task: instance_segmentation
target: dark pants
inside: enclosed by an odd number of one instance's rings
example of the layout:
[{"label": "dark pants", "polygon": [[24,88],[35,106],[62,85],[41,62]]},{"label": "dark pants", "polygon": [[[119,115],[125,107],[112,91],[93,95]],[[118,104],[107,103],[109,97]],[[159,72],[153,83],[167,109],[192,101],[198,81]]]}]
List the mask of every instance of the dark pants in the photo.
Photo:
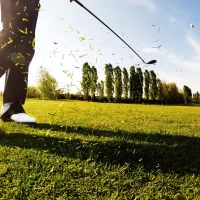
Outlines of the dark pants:
[{"label": "dark pants", "polygon": [[0,33],[0,78],[6,73],[6,77],[3,98],[3,103],[14,102],[19,102],[23,105],[25,102],[28,84],[28,76],[29,66],[31,62],[35,52],[34,46],[35,36],[35,32],[39,9],[40,7],[39,0],[1,0],[1,8],[3,28]]}]

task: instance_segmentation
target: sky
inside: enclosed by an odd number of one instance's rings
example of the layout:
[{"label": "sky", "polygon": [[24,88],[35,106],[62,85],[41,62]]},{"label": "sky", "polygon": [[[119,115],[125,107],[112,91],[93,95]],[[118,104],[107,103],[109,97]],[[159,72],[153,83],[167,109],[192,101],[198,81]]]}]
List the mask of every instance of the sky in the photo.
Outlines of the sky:
[{"label": "sky", "polygon": [[[29,86],[37,86],[39,74],[41,67],[47,69],[51,75],[55,77],[59,83],[59,87],[64,88],[69,88],[70,92],[75,92],[81,89],[80,83],[81,79],[81,70],[84,63],[88,62],[90,66],[95,66],[98,72],[99,80],[104,80],[104,70],[105,64],[111,63],[114,67],[118,66],[121,68],[126,67],[128,71],[130,66],[141,67],[142,71],[146,70],[154,70],[158,78],[167,82],[175,82],[181,90],[185,84],[191,88],[193,93],[200,90],[200,28],[199,13],[200,1],[196,0],[93,0],[80,0],[80,2],[102,20],[130,45],[146,62],[156,59],[158,64],[152,65],[148,65],[142,64],[141,60],[117,37],[96,19],[75,2],[71,3],[67,0],[41,0],[41,5],[36,32],[36,38],[35,55],[29,69]],[[0,80],[0,90],[2,91],[4,87],[4,76]],[[195,28],[189,27],[194,22]],[[81,40],[82,36],[86,40]],[[159,46],[161,48],[152,48]]]}]

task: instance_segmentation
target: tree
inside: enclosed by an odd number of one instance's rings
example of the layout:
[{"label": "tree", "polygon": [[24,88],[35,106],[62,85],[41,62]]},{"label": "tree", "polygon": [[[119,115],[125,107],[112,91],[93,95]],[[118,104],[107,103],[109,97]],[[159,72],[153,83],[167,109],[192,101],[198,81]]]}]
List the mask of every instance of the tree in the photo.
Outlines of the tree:
[{"label": "tree", "polygon": [[136,75],[135,68],[136,67],[132,66],[130,68],[130,78],[129,82],[130,84],[129,85],[130,89],[129,87],[130,93],[130,99],[133,100],[135,99],[136,87]]},{"label": "tree", "polygon": [[121,70],[119,66],[118,65],[115,69],[114,67],[114,77],[115,93],[115,99],[118,103],[119,102],[121,101],[122,91],[123,93],[122,84],[122,75]]},{"label": "tree", "polygon": [[172,82],[170,83],[162,82],[162,86],[163,100],[165,100],[166,103],[180,103],[184,102],[183,96],[180,92],[176,84],[177,83]]},{"label": "tree", "polygon": [[155,72],[152,70],[150,72],[150,97],[152,100],[156,100],[158,90],[157,85],[157,80]]},{"label": "tree", "polygon": [[197,90],[197,92],[193,94],[193,99],[197,104],[199,101],[199,92]]},{"label": "tree", "polygon": [[42,68],[40,71],[40,76],[38,86],[38,88],[41,94],[41,98],[44,99],[50,100],[54,100],[58,98],[59,92],[57,89],[58,83],[56,79],[52,76],[50,74],[45,68]]},{"label": "tree", "polygon": [[104,94],[104,81],[101,80],[101,82],[98,82],[97,86],[97,90],[99,97],[100,100],[103,100]]},{"label": "tree", "polygon": [[171,101],[176,102],[177,102],[177,101],[179,94],[179,90],[176,84],[177,83],[172,82],[170,83],[168,83],[168,87],[169,89],[168,93],[168,97]]},{"label": "tree", "polygon": [[163,98],[167,103],[169,99],[168,95],[169,91],[169,87],[167,83],[164,81],[162,83],[161,81],[162,84],[162,88]]},{"label": "tree", "polygon": [[106,64],[105,67],[105,75],[106,75],[105,79],[106,93],[108,100],[108,102],[112,102],[111,101],[113,97],[114,88],[113,84],[114,80],[113,82],[114,79],[113,74],[113,68],[111,64]]},{"label": "tree", "polygon": [[150,75],[148,70],[145,70],[144,75],[144,86],[145,84],[144,89],[144,93],[146,100],[149,100],[150,90]]},{"label": "tree", "polygon": [[97,88],[97,82],[98,78],[97,69],[93,66],[92,65],[90,76],[90,80],[91,80],[90,84],[91,98],[92,102],[93,101],[95,97],[95,93]]},{"label": "tree", "polygon": [[136,81],[137,81],[136,84],[136,89],[137,87],[136,92],[137,90],[136,94],[137,100],[140,101],[142,99],[143,95],[143,74],[141,68],[137,68],[136,71],[136,78],[137,76]]},{"label": "tree", "polygon": [[90,75],[91,69],[88,63],[87,62],[83,64],[82,73],[82,80],[81,85],[84,95],[84,100],[86,100],[87,101],[89,97],[90,87],[91,83],[91,79]]},{"label": "tree", "polygon": [[122,74],[123,72],[123,89],[124,99],[128,99],[128,93],[129,87],[128,89],[129,85],[129,79],[127,70],[124,66],[123,70]]},{"label": "tree", "polygon": [[188,86],[184,85],[183,88],[183,92],[185,103],[186,104],[191,103],[192,96],[192,92],[190,88]]},{"label": "tree", "polygon": [[163,99],[163,89],[162,84],[160,79],[157,79],[157,83],[158,93],[157,94],[158,100],[162,101]]},{"label": "tree", "polygon": [[74,94],[79,97],[84,97],[84,93],[83,95],[82,91],[78,90],[80,91],[78,91]]},{"label": "tree", "polygon": [[29,98],[40,98],[41,95],[39,89],[37,87],[33,86],[28,86],[26,97]]},{"label": "tree", "polygon": [[199,92],[197,90],[196,94],[197,104],[199,101]]},{"label": "tree", "polygon": [[71,97],[70,87],[68,85],[67,88],[67,92],[65,93],[65,97],[66,99],[70,99]]}]

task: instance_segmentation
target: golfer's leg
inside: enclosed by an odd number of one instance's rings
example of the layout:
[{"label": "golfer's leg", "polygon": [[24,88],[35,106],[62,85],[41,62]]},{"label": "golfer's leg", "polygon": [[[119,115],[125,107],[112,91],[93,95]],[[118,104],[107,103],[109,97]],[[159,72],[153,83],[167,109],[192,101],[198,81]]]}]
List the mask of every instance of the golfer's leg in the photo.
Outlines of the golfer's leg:
[{"label": "golfer's leg", "polygon": [[[14,67],[14,65],[9,65],[12,61],[15,65],[19,63],[18,58],[20,62],[22,60],[19,56],[16,48],[14,47],[21,45],[21,41],[27,40],[27,39],[32,33],[31,29],[35,20],[35,16],[36,10],[35,0],[22,0],[18,1],[14,0],[1,0],[1,8],[2,16],[3,28],[0,33],[0,77],[4,74],[7,69],[11,67]],[[24,56],[26,55],[21,55]]]},{"label": "golfer's leg", "polygon": [[[11,102],[19,102],[24,105],[26,97],[28,80],[28,76],[29,66],[32,59],[34,55],[34,51],[33,49],[31,53],[29,50],[31,56],[28,58],[26,58],[26,62],[25,65],[21,65],[13,67],[10,68],[6,73],[5,86],[3,96],[3,103],[5,104]],[[25,46],[24,49],[26,48],[27,50],[27,46]]]},{"label": "golfer's leg", "polygon": [[[31,32],[25,37],[20,37],[23,41],[23,45],[19,43],[15,43],[16,47],[16,51],[15,52],[22,54],[25,59],[23,65],[20,64],[16,66],[16,62],[14,62],[10,65],[9,63],[9,69],[6,75],[6,81],[4,95],[4,103],[10,102],[14,102],[8,109],[3,107],[1,114],[1,118],[3,121],[7,121],[11,119],[17,122],[35,122],[35,119],[30,117],[26,115],[24,110],[21,105],[25,102],[27,88],[28,74],[28,70],[29,66],[34,54],[34,49],[32,43],[35,36],[35,29],[37,21],[39,6],[39,2],[40,1],[36,0],[34,6],[34,12],[31,13],[31,17],[29,17],[29,21],[28,30]],[[8,47],[6,50],[9,49]],[[33,0],[28,0],[31,1]]]},{"label": "golfer's leg", "polygon": [[29,39],[24,42],[21,46],[17,47],[17,51],[23,55],[25,56],[25,65],[21,65],[12,67],[7,71],[6,75],[6,79],[4,93],[3,100],[4,104],[10,102],[19,102],[22,104],[26,103],[25,102],[28,84],[28,76],[29,66],[33,58],[35,51],[33,44],[32,46],[32,41],[33,41],[35,37],[35,33],[38,16],[38,11],[40,7],[39,2],[39,0],[36,0],[35,6],[36,8],[33,16],[32,17],[32,22],[31,33],[32,33]]}]

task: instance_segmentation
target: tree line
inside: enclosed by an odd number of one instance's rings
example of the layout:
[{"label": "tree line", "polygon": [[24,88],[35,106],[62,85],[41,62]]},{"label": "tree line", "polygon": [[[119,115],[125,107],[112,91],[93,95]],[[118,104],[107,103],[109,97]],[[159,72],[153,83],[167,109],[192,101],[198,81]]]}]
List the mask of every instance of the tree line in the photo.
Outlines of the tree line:
[{"label": "tree line", "polygon": [[167,83],[158,79],[154,70],[147,71],[149,70],[142,71],[140,67],[131,66],[128,72],[125,66],[122,70],[119,66],[114,67],[110,64],[106,64],[104,69],[105,75],[105,80],[98,80],[98,75],[97,70],[95,66],[90,66],[87,62],[83,64],[82,71],[82,78],[81,85],[84,97],[84,100],[88,100],[95,101],[98,99],[102,101],[106,96],[107,102],[120,102],[128,100],[134,102],[153,102],[157,101],[167,103],[190,103],[192,99],[192,92],[189,87],[184,85],[183,90],[184,91],[180,91],[175,83]]},{"label": "tree line", "polygon": [[147,69],[143,72],[140,67],[130,66],[128,71],[124,66],[122,70],[119,66],[114,67],[110,64],[105,64],[104,71],[105,75],[104,80],[99,80],[97,70],[95,66],[90,66],[87,62],[83,64],[82,69],[81,92],[79,90],[78,94],[70,94],[69,91],[65,95],[62,89],[58,89],[58,83],[56,79],[52,76],[49,73],[46,69],[42,68],[39,74],[38,87],[30,86],[28,87],[27,98],[39,97],[41,99],[54,99],[69,98],[74,99],[78,97],[83,96],[84,100],[98,101],[115,102],[133,102],[156,103],[172,103],[176,104],[185,102],[187,104],[193,101],[198,103],[200,99],[200,96],[198,92],[194,93],[192,99],[192,91],[188,86],[184,85],[182,91],[177,87],[176,83],[172,82],[168,83],[159,79],[156,74],[153,70],[148,71]]}]

